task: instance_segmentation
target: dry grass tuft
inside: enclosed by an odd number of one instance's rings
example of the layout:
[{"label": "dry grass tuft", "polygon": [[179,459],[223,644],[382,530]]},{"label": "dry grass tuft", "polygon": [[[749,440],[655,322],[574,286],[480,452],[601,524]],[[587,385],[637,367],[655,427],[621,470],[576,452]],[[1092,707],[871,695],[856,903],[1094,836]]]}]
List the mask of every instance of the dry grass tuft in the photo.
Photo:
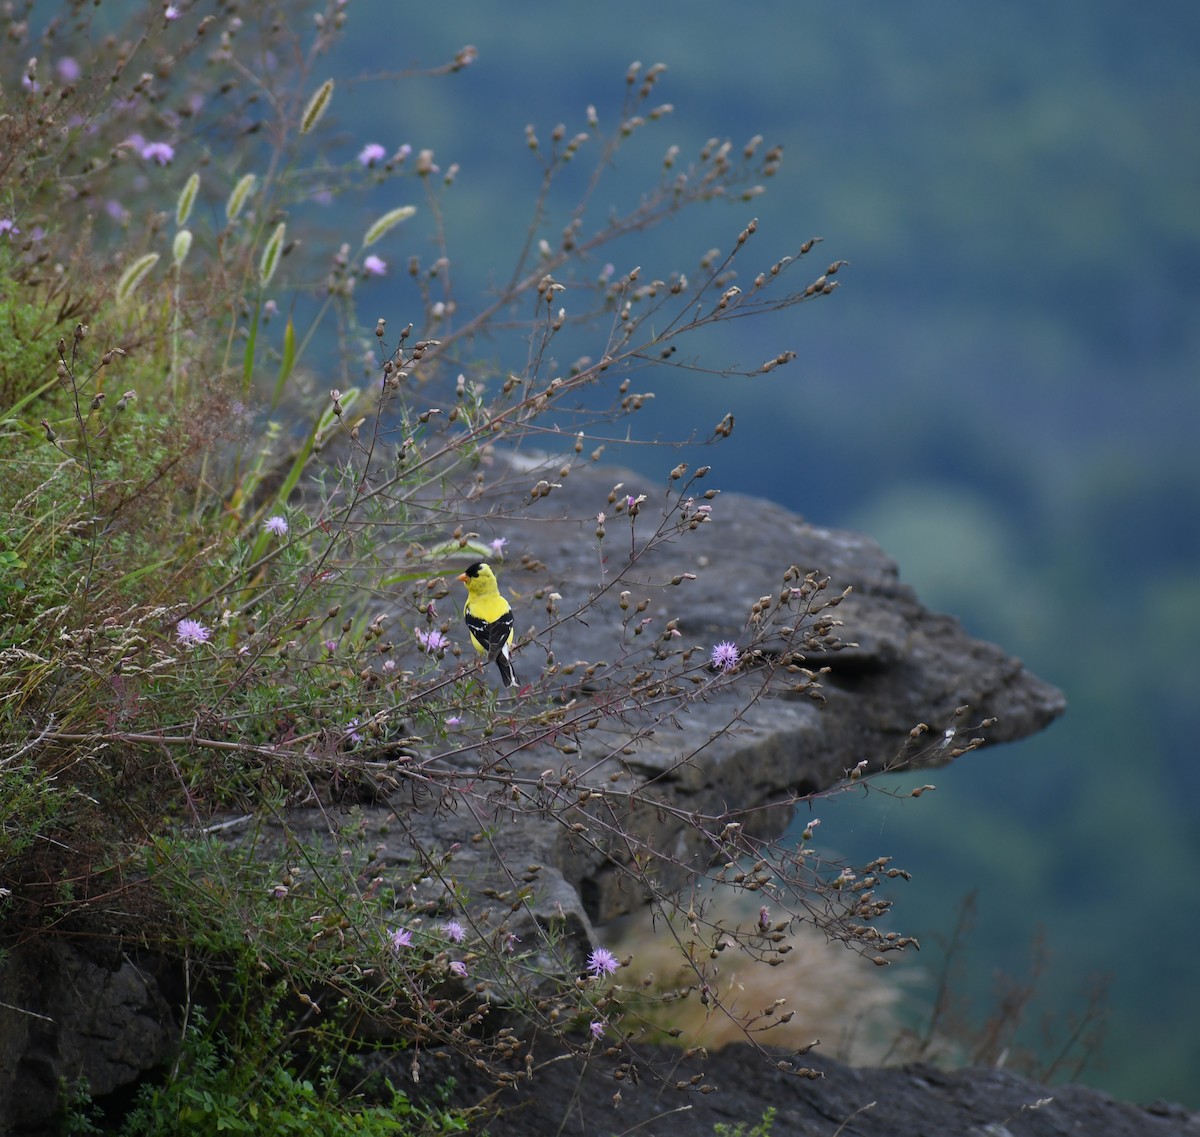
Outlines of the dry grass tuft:
[{"label": "dry grass tuft", "polygon": [[[640,987],[646,997],[636,999],[636,1013],[656,1039],[684,1047],[702,1046],[712,1050],[750,1039],[769,1046],[800,1048],[820,1039],[822,1053],[853,1064],[869,1065],[898,1060],[896,1041],[903,1032],[898,1010],[911,971],[878,968],[870,960],[805,924],[788,933],[789,950],[777,966],[765,966],[728,936],[715,961],[706,945],[693,955],[704,968],[703,979],[688,961],[684,950],[694,939],[683,916],[654,921],[648,909],[610,928],[610,945],[620,958],[632,956],[630,966],[621,973],[625,988]],[[756,914],[717,894],[706,904],[706,921],[731,927],[753,924]],[[707,983],[711,997],[705,1006],[703,984]],[[673,1039],[666,1032],[674,1027],[680,1031]]]}]

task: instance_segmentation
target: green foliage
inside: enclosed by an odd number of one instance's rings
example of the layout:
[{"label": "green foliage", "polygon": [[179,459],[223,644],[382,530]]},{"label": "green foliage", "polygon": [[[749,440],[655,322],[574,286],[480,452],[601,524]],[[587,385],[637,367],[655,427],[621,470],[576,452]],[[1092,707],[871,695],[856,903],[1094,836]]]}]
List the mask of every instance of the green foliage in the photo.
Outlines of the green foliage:
[{"label": "green foliage", "polygon": [[[33,302],[29,295],[17,287],[12,277],[11,257],[6,249],[0,244],[0,412],[10,408],[17,410],[27,406],[33,398],[43,399],[43,405],[58,404],[66,408],[61,398],[55,399],[45,380],[46,339],[55,332],[56,326],[43,307]],[[12,425],[7,415],[0,417],[0,428],[6,435]]]},{"label": "green foliage", "polygon": [[[114,1131],[120,1137],[159,1137],[230,1134],[290,1134],[326,1137],[432,1137],[468,1131],[468,1115],[444,1105],[417,1103],[386,1081],[370,1103],[361,1095],[347,1092],[327,1065],[307,1073],[287,1047],[285,1016],[276,994],[238,1018],[226,1007],[223,1029],[196,1008],[185,1031],[179,1056],[161,1084],[145,1083],[118,1129],[106,1129],[82,1083],[65,1091],[60,1132],[67,1137]],[[442,1086],[443,1102],[453,1085]]]},{"label": "green foliage", "polygon": [[714,1124],[714,1137],[770,1137],[777,1111],[775,1107],[767,1107],[764,1111],[759,1122],[747,1129],[747,1122],[739,1122],[734,1125],[723,1123]]},{"label": "green foliage", "polygon": [[53,781],[33,764],[9,759],[0,769],[0,870],[15,863],[43,833],[55,828],[57,815],[62,798]]},{"label": "green foliage", "polygon": [[287,1051],[279,1022],[267,1006],[241,1027],[241,1036],[233,1040],[215,1032],[200,1014],[188,1028],[179,1061],[163,1086],[144,1087],[120,1131],[122,1137],[156,1137],[175,1134],[316,1134],[322,1137],[385,1137],[423,1137],[467,1131],[464,1117],[452,1111],[415,1105],[403,1092],[389,1085],[384,1100],[372,1105],[345,1093],[328,1070],[314,1079],[297,1072]]}]

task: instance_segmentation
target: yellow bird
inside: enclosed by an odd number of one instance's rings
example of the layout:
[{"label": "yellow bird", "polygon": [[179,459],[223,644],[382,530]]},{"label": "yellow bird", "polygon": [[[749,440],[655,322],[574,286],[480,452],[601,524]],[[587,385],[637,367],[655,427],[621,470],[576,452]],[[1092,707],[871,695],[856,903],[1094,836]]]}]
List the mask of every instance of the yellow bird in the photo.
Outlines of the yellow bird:
[{"label": "yellow bird", "polygon": [[516,687],[517,681],[511,660],[511,647],[514,637],[514,617],[510,604],[499,592],[495,574],[487,562],[476,562],[456,578],[467,586],[468,595],[464,610],[464,619],[474,647],[490,661],[495,662],[506,687]]}]

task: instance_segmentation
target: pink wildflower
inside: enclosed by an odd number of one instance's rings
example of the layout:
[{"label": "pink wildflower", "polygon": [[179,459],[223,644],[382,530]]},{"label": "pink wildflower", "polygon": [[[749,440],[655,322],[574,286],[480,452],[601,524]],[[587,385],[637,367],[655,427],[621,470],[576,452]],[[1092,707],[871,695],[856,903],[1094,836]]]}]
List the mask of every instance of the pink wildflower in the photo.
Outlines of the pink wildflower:
[{"label": "pink wildflower", "polygon": [[440,631],[436,629],[427,630],[417,629],[416,636],[419,647],[427,653],[432,654],[445,649],[449,642],[446,636]]},{"label": "pink wildflower", "polygon": [[211,633],[203,624],[193,619],[187,618],[179,620],[176,629],[178,643],[187,646],[203,644],[209,640]]},{"label": "pink wildflower", "polygon": [[725,641],[714,645],[711,654],[711,664],[717,669],[726,673],[731,672],[738,666],[740,655],[736,645],[729,641]]},{"label": "pink wildflower", "polygon": [[620,968],[620,962],[612,952],[603,947],[597,947],[590,954],[588,960],[588,969],[594,977],[598,978],[615,973]]},{"label": "pink wildflower", "polygon": [[367,143],[360,152],[357,159],[362,166],[369,168],[385,158],[387,153],[384,147],[377,143]]},{"label": "pink wildflower", "polygon": [[159,166],[165,166],[171,162],[175,155],[174,149],[170,144],[163,142],[146,143],[141,149],[140,154],[143,159],[156,162]]}]

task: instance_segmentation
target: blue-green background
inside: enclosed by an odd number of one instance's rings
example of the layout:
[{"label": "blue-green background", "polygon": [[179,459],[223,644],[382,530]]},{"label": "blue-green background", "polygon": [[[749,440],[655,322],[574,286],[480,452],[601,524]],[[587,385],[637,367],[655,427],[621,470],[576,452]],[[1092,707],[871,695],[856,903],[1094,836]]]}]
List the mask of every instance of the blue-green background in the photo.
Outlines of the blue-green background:
[{"label": "blue-green background", "polygon": [[[611,126],[631,60],[670,65],[655,99],[675,103],[676,114],[623,156],[599,202],[627,205],[672,141],[688,156],[710,135],[783,143],[787,161],[766,196],[749,205],[715,205],[624,248],[651,276],[694,267],[708,246],[726,248],[752,214],[763,265],[812,236],[824,237],[811,276],[835,257],[851,261],[834,296],[762,323],[743,322],[705,340],[706,361],[757,363],[790,346],[799,359],[771,376],[745,380],[663,370],[644,381],[658,398],[635,424],[642,437],[706,434],[727,409],[738,415],[734,437],[709,455],[717,485],[767,496],[824,525],[862,528],[884,543],[929,606],[952,612],[1067,691],[1069,715],[1038,739],[973,755],[934,776],[939,792],[902,805],[875,794],[855,808],[830,808],[819,839],[852,857],[891,853],[916,876],[899,896],[898,925],[925,940],[922,963],[936,969],[935,934],[948,932],[965,893],[978,888],[980,916],[960,981],[984,1015],[995,972],[1021,973],[1039,925],[1054,956],[1036,1014],[1081,1012],[1088,975],[1111,975],[1109,1041],[1084,1080],[1134,1100],[1165,1096],[1200,1107],[1200,991],[1192,958],[1200,931],[1196,633],[1200,628],[1200,469],[1194,436],[1200,420],[1200,6],[1187,0],[1130,6],[1106,0],[1018,0],[984,6],[950,0],[766,3],[426,4],[356,1],[332,70],[339,77],[443,62],[466,42],[480,49],[474,66],[452,77],[340,86],[335,102],[348,162],[365,142],[435,148],[440,165],[462,165],[445,207],[460,301],[467,306],[508,270],[523,237],[539,172],[523,145],[524,124],[582,130],[589,102]],[[362,286],[363,318],[401,326],[417,312],[412,287],[398,274]],[[398,268],[413,250],[432,260],[427,211],[378,250]],[[415,182],[394,181],[377,193],[372,211],[421,199]],[[612,456],[661,475],[663,455],[628,449]],[[519,367],[512,345],[495,344],[497,363]],[[567,217],[560,212],[543,232],[553,243]]]}]

